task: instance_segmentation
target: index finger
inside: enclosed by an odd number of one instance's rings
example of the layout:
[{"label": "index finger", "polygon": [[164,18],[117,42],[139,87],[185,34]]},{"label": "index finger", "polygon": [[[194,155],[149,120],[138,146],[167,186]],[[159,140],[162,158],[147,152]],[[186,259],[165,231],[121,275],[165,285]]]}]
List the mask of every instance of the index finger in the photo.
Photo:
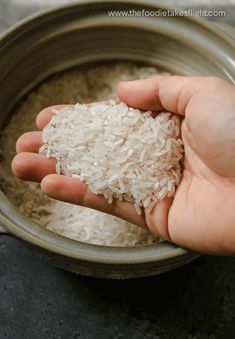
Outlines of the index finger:
[{"label": "index finger", "polygon": [[[164,110],[184,116],[188,104],[193,95],[197,94],[199,91],[207,89],[209,88],[207,87],[215,82],[220,78],[210,77],[199,77],[177,76],[156,76],[151,78],[131,81],[123,81],[118,84],[117,89],[117,93],[120,99],[128,105],[134,107],[144,110],[150,110],[157,111]],[[225,81],[221,79],[219,81]]]}]

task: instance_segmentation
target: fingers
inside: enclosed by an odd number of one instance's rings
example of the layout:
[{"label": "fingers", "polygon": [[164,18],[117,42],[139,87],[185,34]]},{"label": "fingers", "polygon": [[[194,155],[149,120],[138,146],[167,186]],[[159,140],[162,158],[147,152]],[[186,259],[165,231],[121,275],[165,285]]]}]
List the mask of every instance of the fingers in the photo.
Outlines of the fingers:
[{"label": "fingers", "polygon": [[48,107],[44,109],[40,112],[39,113],[36,118],[36,125],[39,130],[42,130],[50,121],[52,117],[55,113],[54,114],[53,110],[59,110],[66,107],[70,107],[74,105],[67,105],[63,104],[65,105],[57,105],[49,107]]},{"label": "fingers", "polygon": [[41,187],[44,193],[53,198],[59,200],[73,204],[82,206],[94,209],[103,212],[114,215],[142,227],[146,227],[145,219],[143,213],[141,216],[137,215],[134,205],[126,201],[115,200],[112,204],[108,204],[107,200],[103,196],[94,194],[90,191],[85,183],[79,181],[79,180],[61,175],[52,174],[47,176],[43,179],[41,183]]},{"label": "fingers", "polygon": [[[43,144],[42,139],[42,133],[39,131],[31,131],[33,132],[28,132],[21,135],[17,141],[16,146],[16,152],[18,153],[23,152],[27,152],[38,153],[39,149]],[[62,109],[62,108],[71,106],[73,105],[56,105],[58,106],[53,106],[43,109],[38,115],[36,119],[36,124],[39,130],[42,130],[49,122],[54,114],[53,109]]]},{"label": "fingers", "polygon": [[56,162],[54,158],[47,159],[44,155],[31,153],[27,152],[21,152],[15,156],[12,162],[12,170],[14,174],[19,178],[23,180],[29,181],[40,182],[46,175],[50,174],[55,173],[55,166]]},{"label": "fingers", "polygon": [[150,232],[154,234],[159,236],[165,240],[171,241],[170,236],[168,230],[168,216],[169,212],[173,199],[174,198],[164,198],[166,199],[160,200],[152,206],[149,206],[151,207],[145,209],[145,216],[147,225]]},{"label": "fingers", "polygon": [[116,200],[113,204],[109,204],[103,196],[92,194],[85,184],[75,179],[61,175],[55,175],[55,159],[47,159],[44,155],[25,152],[21,152],[15,156],[12,162],[12,171],[20,179],[28,181],[41,182],[41,186],[44,193],[53,198],[58,200],[91,208],[120,217],[139,226],[147,228],[144,217],[144,212],[141,216],[137,215],[134,205],[126,201],[122,202]]},{"label": "fingers", "polygon": [[27,152],[38,153],[39,149],[43,144],[42,139],[42,132],[40,131],[34,131],[32,132],[28,132],[21,135],[17,141],[16,146],[16,152],[18,153],[23,152]]},{"label": "fingers", "polygon": [[20,179],[28,181],[41,182],[41,187],[44,193],[53,198],[62,201],[87,207],[117,216],[142,227],[146,227],[145,219],[143,213],[141,216],[137,215],[136,211],[132,203],[126,202],[121,202],[117,200],[112,204],[108,204],[107,200],[103,196],[92,194],[84,183],[80,182],[76,179],[71,178],[61,175],[55,175],[55,159],[49,159],[42,155],[25,152],[21,152],[14,157],[12,164],[12,171]]},{"label": "fingers", "polygon": [[[21,135],[17,141],[16,146],[16,152],[18,153],[23,152],[27,152],[38,153],[38,152],[40,148],[43,144],[42,137],[42,132],[40,131],[31,131],[33,132],[28,132]],[[52,110],[53,108],[58,109],[65,108],[63,107],[67,107],[70,105],[58,105],[60,106],[55,106],[47,108],[41,111],[38,115],[36,121],[37,126],[39,129],[43,129],[43,128],[50,120],[54,114]],[[93,104],[89,104],[87,105],[91,105]],[[108,102],[107,100],[106,103]]]},{"label": "fingers", "polygon": [[[218,78],[210,77],[191,77],[169,76],[158,76],[147,79],[120,82],[117,87],[117,91],[118,97],[128,105],[134,107],[145,110],[165,110],[182,115],[184,115],[188,103],[194,94],[204,88],[204,89],[216,82]],[[224,81],[220,79],[221,82]]]}]

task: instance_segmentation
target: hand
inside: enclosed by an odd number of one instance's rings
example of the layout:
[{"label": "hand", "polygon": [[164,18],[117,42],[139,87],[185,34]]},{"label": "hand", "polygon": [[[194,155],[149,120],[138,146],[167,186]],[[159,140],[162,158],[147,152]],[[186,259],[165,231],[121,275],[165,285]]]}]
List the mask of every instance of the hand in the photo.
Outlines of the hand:
[{"label": "hand", "polygon": [[[205,253],[230,254],[235,254],[235,87],[221,79],[210,77],[197,78],[189,77],[163,77],[159,76],[150,79],[119,83],[117,90],[119,98],[130,106],[146,110],[166,110],[182,116],[183,120],[181,132],[185,147],[185,153],[183,177],[174,199],[168,198],[157,203],[150,209],[146,209],[141,216],[137,215],[131,203],[116,201],[110,206],[103,197],[92,194],[87,188],[85,184],[68,177],[55,175],[55,160],[36,153],[42,144],[40,131],[27,133],[20,137],[16,147],[18,154],[14,159],[12,165],[13,172],[19,177],[25,180],[41,181],[42,190],[48,195],[56,199],[93,208],[104,212],[113,214],[143,227],[147,227],[154,233],[181,246]],[[38,114],[37,121],[37,126],[40,130],[48,123],[52,115],[51,109],[47,108]]]}]

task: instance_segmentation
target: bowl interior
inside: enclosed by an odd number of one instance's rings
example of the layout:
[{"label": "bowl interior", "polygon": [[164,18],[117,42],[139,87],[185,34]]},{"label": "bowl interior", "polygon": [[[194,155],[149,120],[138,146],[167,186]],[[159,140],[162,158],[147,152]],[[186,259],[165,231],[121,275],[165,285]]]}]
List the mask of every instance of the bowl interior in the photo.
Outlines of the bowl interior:
[{"label": "bowl interior", "polygon": [[[1,128],[14,108],[24,96],[38,84],[51,75],[70,68],[96,62],[102,62],[116,60],[126,60],[142,62],[146,64],[157,66],[175,74],[190,75],[215,75],[229,80],[233,82],[235,77],[235,59],[234,48],[222,33],[218,33],[207,25],[186,17],[161,17],[157,18],[147,17],[110,17],[107,11],[122,9],[122,10],[146,8],[150,10],[157,10],[159,6],[141,0],[136,4],[132,2],[123,2],[81,1],[80,3],[44,13],[27,20],[4,35],[0,40],[0,109],[1,113],[0,122]],[[55,235],[31,222],[19,213],[2,193],[2,217],[9,230],[22,238],[43,248],[75,258],[84,258],[88,260],[101,260],[119,263],[129,261],[146,262],[185,254],[186,251],[169,244],[145,246],[139,252],[132,248],[115,248],[109,249],[101,247],[94,253],[94,248],[98,246],[83,244]]]},{"label": "bowl interior", "polygon": [[77,4],[50,11],[27,20],[25,23],[12,30],[1,39],[0,46],[0,83],[1,89],[0,108],[3,113],[1,117],[2,121],[22,96],[46,77],[60,71],[89,62],[123,59],[144,62],[165,68],[173,73],[191,75],[214,75],[233,80],[235,75],[233,47],[224,38],[223,34],[211,30],[207,24],[185,17],[118,17],[108,16],[109,10],[124,10],[145,8],[151,10],[157,10],[160,6],[140,1],[136,4],[132,2],[122,2],[82,1]]}]

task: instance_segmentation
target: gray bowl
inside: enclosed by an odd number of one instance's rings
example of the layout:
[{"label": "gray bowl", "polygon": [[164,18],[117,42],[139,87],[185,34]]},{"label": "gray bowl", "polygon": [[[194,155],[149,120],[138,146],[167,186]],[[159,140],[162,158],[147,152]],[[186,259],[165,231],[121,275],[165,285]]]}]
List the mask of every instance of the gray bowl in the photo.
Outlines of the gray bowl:
[{"label": "gray bowl", "polygon": [[[218,27],[213,27],[204,21],[194,20],[188,17],[108,17],[108,10],[131,10],[129,9],[155,11],[165,7],[158,5],[153,1],[101,1],[89,0],[47,11],[23,21],[2,35],[0,39],[0,124],[1,128],[21,99],[40,82],[55,73],[66,70],[72,67],[96,62],[122,59],[134,61],[138,61],[157,66],[174,73],[188,75],[213,75],[221,77],[234,83],[235,75],[235,52],[233,40]],[[70,271],[90,276],[110,278],[131,278],[147,276],[164,272],[185,264],[198,257],[198,254],[165,242],[160,244],[136,247],[108,247],[93,245],[71,240],[55,234],[39,226],[19,213],[1,191],[0,196],[0,223],[2,227],[2,233],[7,233],[21,239],[40,256],[54,265]]]}]

